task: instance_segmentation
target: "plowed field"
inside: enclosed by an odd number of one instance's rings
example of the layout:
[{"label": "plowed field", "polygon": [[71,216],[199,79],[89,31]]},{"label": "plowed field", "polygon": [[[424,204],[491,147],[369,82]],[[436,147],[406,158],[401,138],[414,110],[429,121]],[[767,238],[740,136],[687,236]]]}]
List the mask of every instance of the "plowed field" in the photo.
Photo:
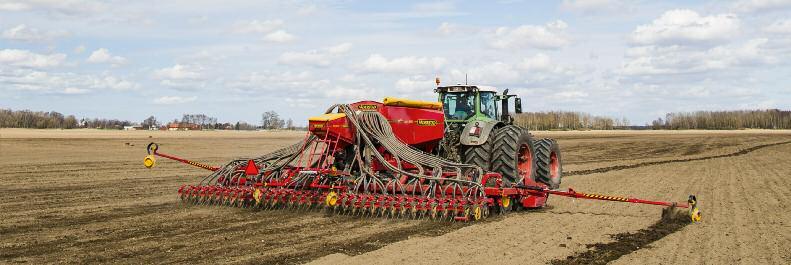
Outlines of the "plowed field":
[{"label": "plowed field", "polygon": [[0,263],[112,263],[225,263],[286,264],[312,262],[323,264],[388,264],[423,263],[484,264],[488,263],[517,264],[571,263],[660,264],[702,263],[715,264],[790,264],[791,256],[791,131],[645,132],[537,132],[535,136],[559,138],[563,153],[565,177],[562,186],[598,193],[684,201],[689,193],[698,195],[704,219],[701,224],[670,226],[659,223],[661,208],[651,206],[553,198],[546,209],[508,214],[472,224],[406,220],[361,219],[343,216],[328,217],[317,212],[259,211],[244,209],[181,205],[175,193],[179,186],[198,182],[207,172],[160,159],[156,168],[148,170],[141,165],[147,142],[157,141],[162,151],[217,165],[236,157],[255,156],[303,139],[304,133],[284,132],[130,132],[85,130],[51,131],[2,129],[0,137]]}]

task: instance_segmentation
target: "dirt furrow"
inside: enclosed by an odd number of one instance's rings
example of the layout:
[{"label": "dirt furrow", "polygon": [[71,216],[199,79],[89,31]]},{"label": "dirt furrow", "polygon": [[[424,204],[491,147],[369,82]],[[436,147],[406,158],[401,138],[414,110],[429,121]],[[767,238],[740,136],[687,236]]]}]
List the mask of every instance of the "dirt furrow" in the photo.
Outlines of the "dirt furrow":
[{"label": "dirt furrow", "polygon": [[786,142],[781,142],[759,145],[744,149],[731,153],[726,154],[709,156],[694,158],[677,159],[657,161],[638,163],[636,164],[622,165],[585,170],[563,172],[563,176],[566,177],[578,175],[588,175],[598,173],[603,173],[613,171],[637,168],[641,167],[673,163],[688,162],[705,160],[728,157],[741,156],[760,149],[773,146],[791,143],[791,141],[784,141]]}]

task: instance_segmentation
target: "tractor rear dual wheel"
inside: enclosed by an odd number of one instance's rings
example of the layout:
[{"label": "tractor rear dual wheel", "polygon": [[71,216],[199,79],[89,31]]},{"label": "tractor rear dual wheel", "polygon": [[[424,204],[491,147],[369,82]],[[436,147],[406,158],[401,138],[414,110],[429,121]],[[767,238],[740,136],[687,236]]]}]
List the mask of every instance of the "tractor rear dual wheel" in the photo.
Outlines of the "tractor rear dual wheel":
[{"label": "tractor rear dual wheel", "polygon": [[535,180],[535,174],[536,162],[534,158],[534,146],[532,137],[527,130],[513,125],[509,125],[500,128],[494,136],[492,159],[492,171],[500,173],[503,177],[503,180],[512,183],[516,183],[525,179]]},{"label": "tractor rear dual wheel", "polygon": [[558,189],[561,183],[562,171],[561,155],[558,143],[553,139],[546,138],[535,141],[536,178],[539,181],[548,185],[552,189]]}]

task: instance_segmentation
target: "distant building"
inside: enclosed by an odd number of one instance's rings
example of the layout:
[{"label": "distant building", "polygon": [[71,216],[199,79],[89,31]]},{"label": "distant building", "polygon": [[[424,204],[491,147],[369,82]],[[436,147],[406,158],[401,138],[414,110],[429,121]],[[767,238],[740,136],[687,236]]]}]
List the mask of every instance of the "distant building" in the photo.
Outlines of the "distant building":
[{"label": "distant building", "polygon": [[124,130],[130,131],[133,130],[141,130],[145,129],[141,126],[124,126],[123,129]]},{"label": "distant building", "polygon": [[201,130],[200,125],[189,123],[172,123],[168,124],[167,129],[169,131],[178,131],[197,130]]}]

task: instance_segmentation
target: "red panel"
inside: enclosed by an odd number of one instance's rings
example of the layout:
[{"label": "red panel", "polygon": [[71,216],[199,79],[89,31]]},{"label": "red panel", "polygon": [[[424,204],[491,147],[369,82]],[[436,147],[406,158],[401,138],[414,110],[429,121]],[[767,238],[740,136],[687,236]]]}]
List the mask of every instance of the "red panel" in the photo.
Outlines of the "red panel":
[{"label": "red panel", "polygon": [[395,134],[400,139],[406,143],[411,145],[434,144],[443,138],[444,134],[444,116],[443,112],[438,110],[424,109],[394,106],[384,106],[380,112],[389,120]]},{"label": "red panel", "polygon": [[526,196],[521,202],[524,207],[529,208],[540,208],[545,206],[548,194],[545,194],[545,196],[534,196],[536,195]]}]

